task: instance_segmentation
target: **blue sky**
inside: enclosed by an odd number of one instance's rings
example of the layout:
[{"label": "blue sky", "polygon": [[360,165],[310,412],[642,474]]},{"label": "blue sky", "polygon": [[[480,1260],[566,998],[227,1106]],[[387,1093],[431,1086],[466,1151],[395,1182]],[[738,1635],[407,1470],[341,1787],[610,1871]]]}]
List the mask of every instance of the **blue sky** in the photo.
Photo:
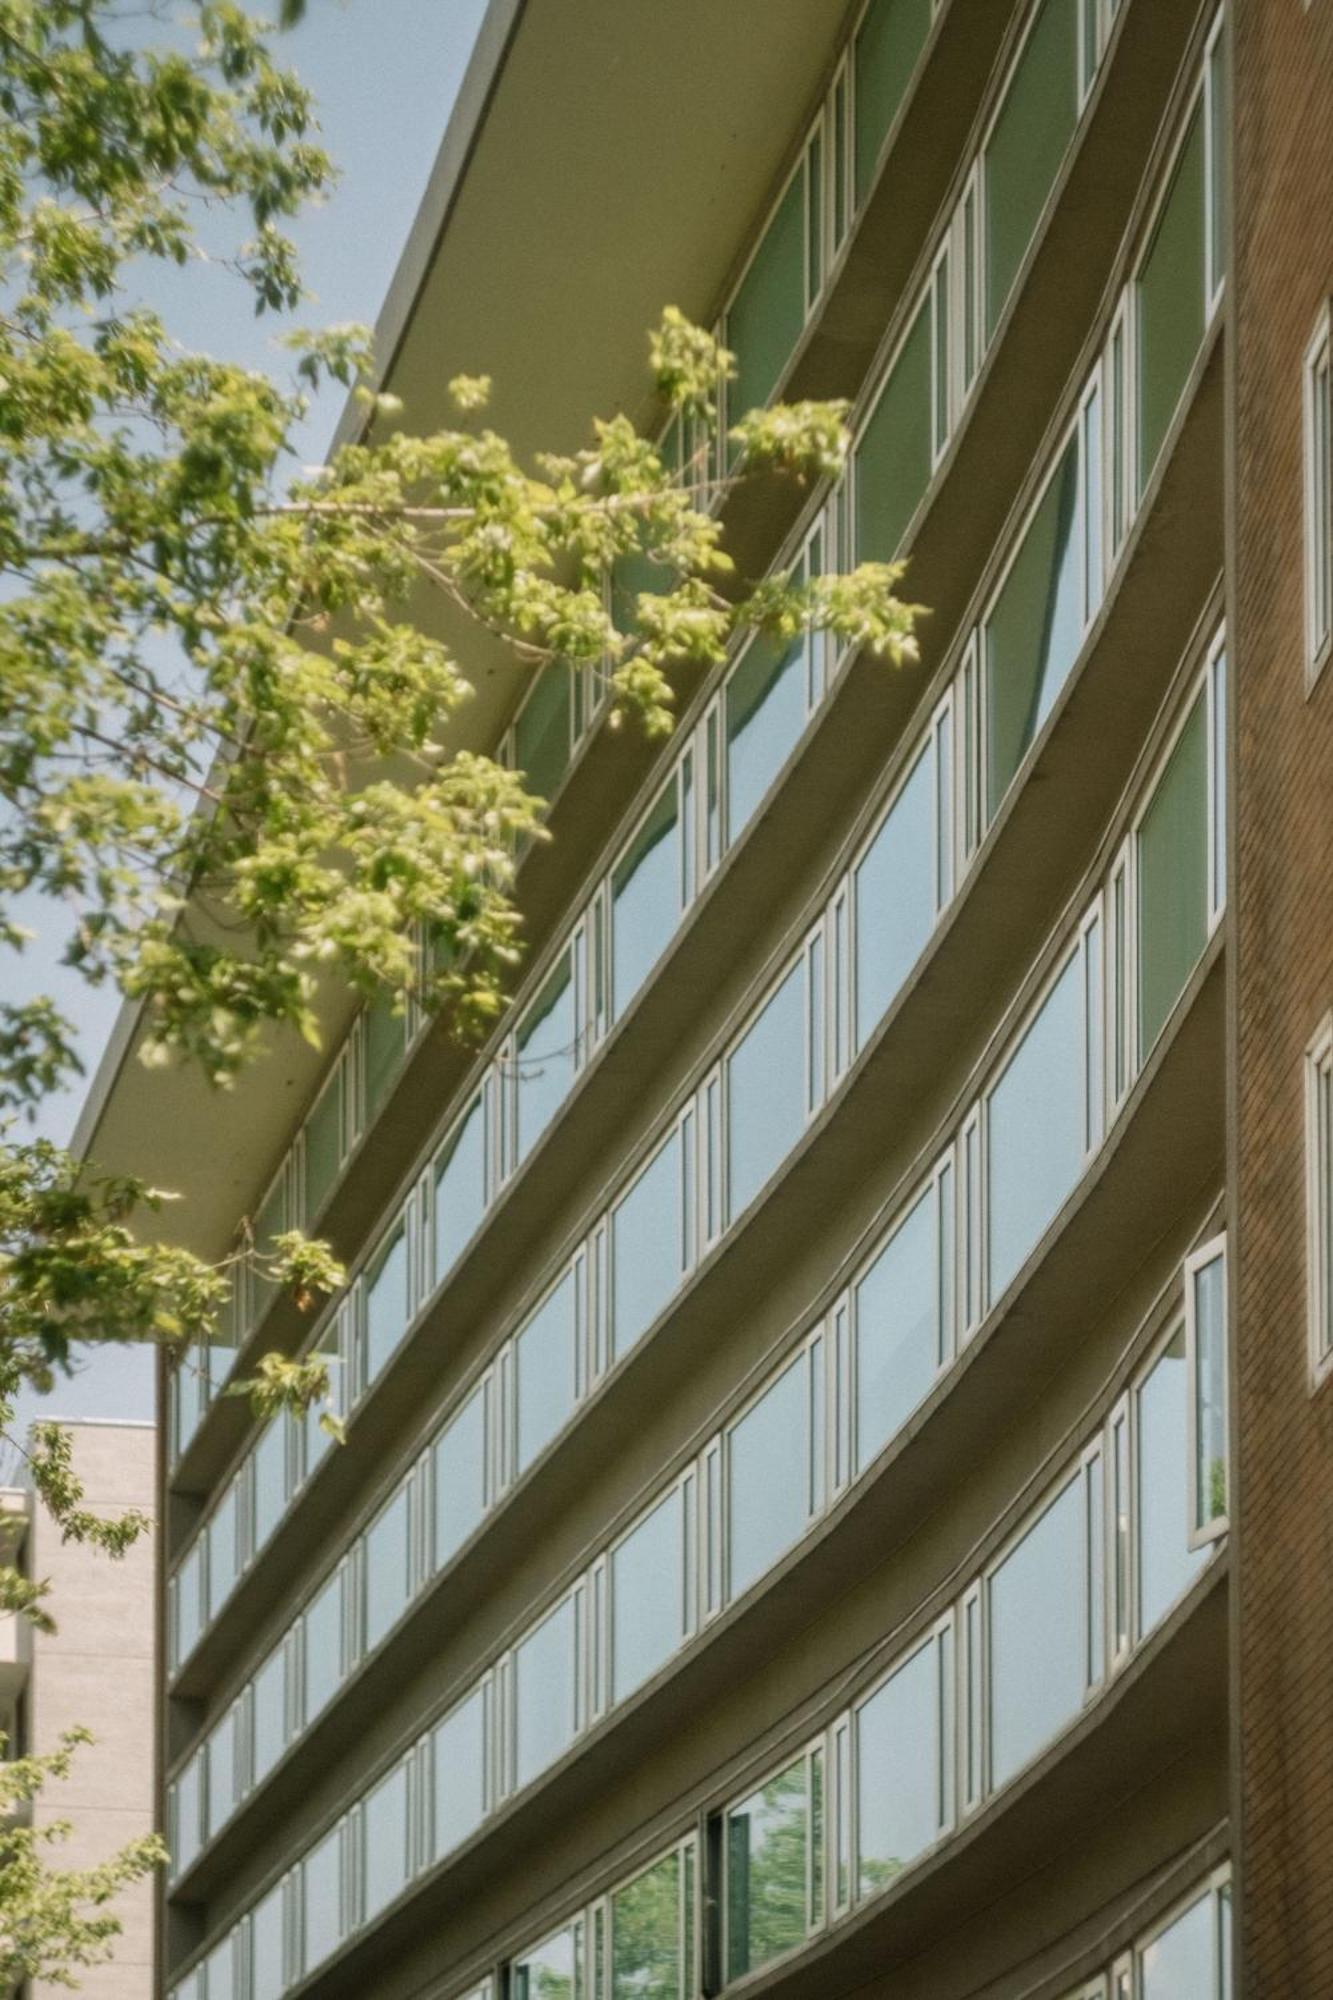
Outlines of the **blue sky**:
[{"label": "blue sky", "polygon": [[[339,184],[327,203],[300,218],[293,228],[311,297],[295,324],[375,321],[433,162],[484,12],[486,0],[310,0],[305,22],[279,41],[279,52],[318,100],[322,142],[342,172]],[[255,318],[245,295],[224,273],[195,266],[183,281],[155,275],[149,297],[181,342],[254,367],[284,371],[286,360],[274,343],[278,322]],[[82,1058],[91,1077],[117,1008],[116,995],[90,990],[59,965],[64,929],[59,912],[28,899],[16,914],[37,936],[20,958],[0,949],[0,985],[9,997],[49,993],[78,1029]],[[102,1350],[52,1396],[41,1414],[69,1417],[143,1418],[152,1414],[152,1355],[146,1350]],[[312,408],[301,443],[312,462],[323,455],[342,406],[343,392],[337,389]],[[52,1139],[65,1141],[77,1117],[82,1091],[77,1089],[47,1103],[40,1128]]]}]

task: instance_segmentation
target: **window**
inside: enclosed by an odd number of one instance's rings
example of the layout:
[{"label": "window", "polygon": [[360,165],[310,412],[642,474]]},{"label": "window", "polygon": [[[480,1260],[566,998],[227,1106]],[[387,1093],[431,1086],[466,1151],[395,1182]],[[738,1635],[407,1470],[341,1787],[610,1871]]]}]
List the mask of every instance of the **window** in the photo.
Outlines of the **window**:
[{"label": "window", "polygon": [[763,633],[749,642],[725,686],[728,839],[734,841],[748,822],[800,736],[807,720],[805,646],[801,637],[785,645]]},{"label": "window", "polygon": [[1210,898],[1208,799],[1208,748],[1204,696],[1195,700],[1136,828],[1136,861],[1138,896],[1138,1027],[1140,1063],[1154,1045],[1202,953],[1208,937]]},{"label": "window", "polygon": [[384,1103],[405,1057],[408,1039],[406,1012],[394,1012],[394,1001],[386,998],[369,1003],[362,1014],[366,1111],[368,1118],[374,1116]]},{"label": "window", "polygon": [[1230,123],[1226,41],[1223,15],[1220,9],[1206,48],[1204,79],[1207,153],[1208,253],[1207,296],[1210,308],[1218,301],[1225,278],[1228,249],[1228,162]]},{"label": "window", "polygon": [[737,1598],[805,1532],[808,1522],[823,1502],[822,1478],[817,1489],[814,1474],[817,1463],[811,1420],[823,1383],[816,1389],[816,1373],[823,1361],[822,1341],[817,1339],[798,1354],[729,1430],[727,1448],[728,1596]]},{"label": "window", "polygon": [[432,1446],[434,1532],[433,1567],[442,1568],[478,1525],[486,1508],[486,1429],[487,1389],[484,1384],[475,1389]]},{"label": "window", "polygon": [[953,1723],[952,1634],[943,1628],[918,1647],[856,1711],[856,1780],[859,1805],[857,1893],[864,1898],[883,1889],[946,1831],[952,1817],[949,1753]]},{"label": "window", "polygon": [[480,1224],[486,1211],[487,1189],[485,1115],[485,1101],[479,1094],[465,1114],[436,1161],[434,1184],[434,1271],[437,1284],[448,1274]]},{"label": "window", "polygon": [[345,1064],[340,1058],[332,1074],[307,1116],[304,1128],[305,1215],[308,1224],[320,1216],[340,1172],[343,1156]]},{"label": "window", "polygon": [[553,661],[540,669],[513,725],[513,765],[522,774],[527,790],[548,801],[557,789],[570,761],[572,734],[572,692],[571,669],[565,661]]},{"label": "window", "polygon": [[727,1058],[728,1176],[728,1214],[733,1221],[749,1204],[797,1142],[804,1128],[807,1102],[805,1050],[805,976],[803,959],[786,974]]},{"label": "window", "polygon": [[682,831],[678,797],[679,778],[674,771],[611,873],[611,1002],[613,1019],[621,1017],[676,931],[688,887],[682,880]]},{"label": "window", "polygon": [[203,1530],[180,1565],[173,1580],[173,1664],[177,1666],[188,1657],[201,1636],[203,1617],[203,1577],[207,1535]]},{"label": "window", "polygon": [[854,146],[856,199],[859,203],[869,191],[881,150],[907,92],[913,70],[929,31],[934,10],[931,0],[871,0],[856,33],[854,45]]},{"label": "window", "polygon": [[726,1978],[732,1981],[802,1944],[810,1928],[813,1880],[823,1878],[823,1842],[822,1751],[807,1752],[726,1814],[724,1840],[726,1950]]},{"label": "window", "polygon": [[1215,1538],[1226,1527],[1229,1510],[1228,1479],[1228,1353],[1225,1237],[1218,1237],[1194,1253],[1185,1264],[1186,1334],[1188,1365],[1190,1429],[1189,1461],[1192,1471],[1190,1538],[1192,1545]]},{"label": "window", "polygon": [[567,947],[545,980],[543,986],[516,1033],[513,1071],[516,1126],[516,1159],[522,1161],[544,1131],[570,1091],[577,1066],[577,1026],[571,949]]},{"label": "window", "polygon": [[1083,515],[1079,430],[1068,441],[1036,507],[984,623],[985,693],[987,728],[987,811],[992,818],[1050,711],[1078,655],[1085,626]]},{"label": "window", "polygon": [[856,1379],[856,1470],[860,1473],[894,1436],[927,1393],[952,1351],[954,1226],[952,1166],[946,1163],[918,1198],[854,1288]]},{"label": "window", "polygon": [[927,297],[914,317],[854,449],[856,549],[857,561],[890,561],[897,555],[909,524],[929,484],[932,467],[932,350],[930,304]]},{"label": "window", "polygon": [[610,1220],[611,1254],[611,1357],[623,1356],[653,1322],[677,1290],[690,1259],[686,1146],[693,1125],[682,1120],[614,1208]]},{"label": "window", "polygon": [[580,1918],[513,1960],[510,1969],[511,2000],[590,2000],[585,1955],[584,1921]]},{"label": "window", "polygon": [[344,1933],[341,1890],[342,1850],[342,1828],[339,1824],[306,1855],[301,1867],[303,1914],[303,1971],[310,1972],[336,1948]]},{"label": "window", "polygon": [[986,1604],[989,1627],[990,1744],[989,1782],[992,1789],[1006,1783],[1080,1711],[1088,1682],[1087,1614],[1088,1554],[1083,1480],[1077,1476],[1069,1480],[988,1577]]},{"label": "window", "polygon": [[572,1742],[580,1723],[578,1659],[579,1598],[572,1594],[553,1610],[513,1651],[514,1787],[519,1790],[558,1759]]},{"label": "window", "polygon": [[362,1921],[369,1921],[404,1889],[410,1874],[409,1767],[406,1760],[398,1765],[369,1792],[363,1807],[363,1831],[362,1850],[364,1871]]},{"label": "window", "polygon": [[1025,40],[983,152],[986,271],[986,336],[993,335],[1058,173],[1077,120],[1079,103],[1077,0],[1044,0]]},{"label": "window", "polygon": [[287,1739],[287,1652],[285,1644],[279,1644],[256,1672],[252,1686],[251,1728],[254,1784],[260,1783],[282,1755]]},{"label": "window", "polygon": [[523,1471],[568,1421],[578,1396],[578,1322],[575,1273],[572,1266],[529,1319],[514,1341],[516,1473]]},{"label": "window", "polygon": [[344,1570],[340,1565],[307,1606],[303,1621],[303,1720],[307,1728],[323,1709],[341,1682],[344,1669]]},{"label": "window", "polygon": [[374,1382],[403,1338],[409,1317],[407,1230],[401,1221],[393,1232],[389,1242],[378,1254],[372,1266],[365,1288],[365,1385]]},{"label": "window", "polygon": [[1184,1325],[1179,1326],[1136,1393],[1137,1447],[1137,1536],[1138,1638],[1148,1634],[1189,1586],[1205,1558],[1206,1551],[1191,1547],[1192,1484],[1188,1444],[1188,1379]]},{"label": "window", "polygon": [[693,1942],[695,1925],[694,1847],[688,1844],[661,1859],[615,1891],[609,1899],[610,1929],[610,2000],[687,2000],[694,1990]]},{"label": "window", "polygon": [[363,1550],[365,1586],[365,1650],[373,1650],[401,1616],[411,1596],[412,1578],[411,1572],[409,1484],[405,1481],[365,1531]]},{"label": "window", "polygon": [[240,1713],[239,1705],[233,1705],[211,1733],[207,1745],[206,1823],[205,1836],[211,1839],[230,1816],[238,1802],[238,1740]]},{"label": "window", "polygon": [[1087,1100],[1085,1068],[1085,985],[1078,952],[1066,962],[987,1098],[988,1297],[992,1304],[1000,1297],[1076,1183],[1085,1155]]},{"label": "window", "polygon": [[208,1620],[213,1620],[233,1588],[240,1572],[239,1538],[239,1477],[232,1480],[207,1527]]},{"label": "window", "polygon": [[806,255],[807,161],[804,157],[788,183],[756,247],[725,317],[725,344],[736,356],[736,374],[727,387],[728,417],[733,422],[769,402],[802,331],[806,314]]},{"label": "window", "polygon": [[1304,383],[1305,562],[1307,679],[1312,682],[1333,652],[1333,304],[1325,303],[1305,358]]},{"label": "window", "polygon": [[202,1838],[202,1813],[204,1798],[203,1776],[206,1757],[198,1752],[183,1768],[175,1782],[172,1793],[171,1832],[171,1871],[173,1878],[184,1872],[198,1855]]},{"label": "window", "polygon": [[[259,1258],[265,1260],[274,1254],[275,1238],[293,1226],[296,1219],[291,1211],[289,1162],[285,1160],[255,1214],[253,1222],[253,1247]],[[250,1292],[249,1315],[252,1324],[261,1315],[277,1292],[277,1284],[263,1273],[262,1266],[252,1266],[247,1274]]]},{"label": "window", "polygon": [[676,1485],[612,1550],[610,1560],[611,1642],[611,1700],[620,1701],[646,1681],[681,1644],[693,1624],[692,1592],[693,1576],[687,1553],[693,1526],[693,1480]]},{"label": "window", "polygon": [[896,995],[929,938],[935,920],[935,824],[930,745],[922,749],[889,810],[854,871],[855,1009],[857,1048],[862,1047]]},{"label": "window", "polygon": [[1203,338],[1206,318],[1205,286],[1204,139],[1202,112],[1197,108],[1190,119],[1163,204],[1137,276],[1138,440],[1138,490],[1141,496],[1159,455]]},{"label": "window", "polygon": [[1333,1363],[1333,1015],[1328,1015],[1307,1050],[1305,1066],[1308,1308],[1311,1361],[1315,1380],[1320,1381]]},{"label": "window", "polygon": [[486,1689],[480,1686],[449,1713],[431,1732],[432,1788],[432,1856],[437,1860],[453,1850],[475,1830],[486,1813]]},{"label": "window", "polygon": [[238,1977],[239,1967],[237,1948],[237,1932],[233,1931],[209,1954],[204,1967],[204,1991],[208,2000],[239,2000],[241,1989]]},{"label": "window", "polygon": [[254,1545],[256,1549],[263,1547],[279,1523],[287,1504],[287,1447],[291,1427],[290,1420],[285,1414],[270,1423],[260,1434],[253,1451],[253,1479],[252,1492]]},{"label": "window", "polygon": [[1136,1952],[1138,2000],[1226,2000],[1230,1984],[1223,1985],[1224,1931],[1219,1919],[1219,1899],[1207,1892],[1170,1920]]},{"label": "window", "polygon": [[280,1883],[255,1906],[250,1919],[250,1943],[251,1972],[249,2000],[280,2000],[287,1983],[285,1974],[284,1933],[285,1883]]}]

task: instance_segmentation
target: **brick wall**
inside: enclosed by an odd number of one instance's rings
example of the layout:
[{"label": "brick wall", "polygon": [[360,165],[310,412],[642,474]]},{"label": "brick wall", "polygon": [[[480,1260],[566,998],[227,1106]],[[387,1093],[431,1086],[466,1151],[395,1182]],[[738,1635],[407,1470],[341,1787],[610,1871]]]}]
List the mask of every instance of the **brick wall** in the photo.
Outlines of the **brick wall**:
[{"label": "brick wall", "polygon": [[1239,1526],[1237,1823],[1241,1865],[1240,1991],[1249,2000],[1318,2000],[1333,1994],[1333,1378],[1312,1395],[1307,1361],[1302,1052],[1333,997],[1333,667],[1307,699],[1303,664],[1302,359],[1321,301],[1333,288],[1333,0],[1233,0],[1235,220],[1232,319],[1235,363],[1233,668],[1236,692],[1236,1008],[1237,1417]]}]

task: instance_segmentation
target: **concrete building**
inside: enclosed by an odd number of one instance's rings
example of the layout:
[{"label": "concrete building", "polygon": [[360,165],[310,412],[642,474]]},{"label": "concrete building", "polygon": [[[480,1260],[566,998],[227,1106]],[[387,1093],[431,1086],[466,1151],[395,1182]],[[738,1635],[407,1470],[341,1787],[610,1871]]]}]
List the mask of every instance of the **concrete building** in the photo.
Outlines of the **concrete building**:
[{"label": "concrete building", "polygon": [[[17,1487],[0,1494],[9,1560],[18,1560],[27,1575],[47,1580],[57,1631],[47,1634],[12,1616],[0,1621],[0,1720],[13,1754],[46,1754],[58,1749],[66,1730],[86,1726],[94,1740],[76,1751],[68,1779],[49,1785],[31,1809],[36,1824],[69,1821],[71,1835],[47,1853],[52,1867],[90,1868],[157,1824],[156,1552],[149,1534],[116,1561],[85,1545],[66,1543],[27,1487]],[[84,1506],[106,1519],[134,1510],[155,1515],[158,1474],[155,1426],[130,1422],[69,1422],[75,1474],[84,1486]],[[79,1972],[79,1989],[93,2000],[151,2000],[155,1992],[155,1885],[150,1879],[124,1892],[115,1906],[123,1927],[108,1962]],[[68,1988],[38,1981],[24,1989],[24,2000],[44,2000]]]},{"label": "concrete building", "polygon": [[[483,1051],[328,993],[326,1055],[283,1047],[220,1102],[196,1078],[138,1067],[127,1016],[84,1124],[96,1157],[187,1193],[169,1220],[208,1254],[299,1221],[332,1238],[354,1276],[317,1326],[254,1291],[203,1363],[165,1380],[163,1803],[175,1858],[160,1917],[171,2000],[367,1995],[388,2000],[650,2000],[857,1993],[915,2000],[1315,2000],[1327,1987],[1331,1736],[1325,1690],[1332,1267],[1328,690],[1331,21],[1319,0],[868,0],[495,0],[380,328],[386,378],[422,429],[447,420],[443,385],[459,369],[494,375],[493,422],[521,448],[577,446],[591,413],[626,407],[652,432],[643,336],[667,302],[719,327],[740,361],[732,412],[772,396],[848,398],[856,444],[844,480],[809,495],[760,481],[726,499],[727,540],[744,571],[905,554],[910,595],[929,607],[919,665],[896,671],[821,644],[744,650],[682,698],[668,747],[604,730],[597,700],[555,666],[531,684],[475,639],[459,743],[504,751],[550,797],[553,838],[521,870],[530,956],[510,1010]],[[254,1422],[221,1383],[274,1344],[335,1354],[349,1442]]]}]

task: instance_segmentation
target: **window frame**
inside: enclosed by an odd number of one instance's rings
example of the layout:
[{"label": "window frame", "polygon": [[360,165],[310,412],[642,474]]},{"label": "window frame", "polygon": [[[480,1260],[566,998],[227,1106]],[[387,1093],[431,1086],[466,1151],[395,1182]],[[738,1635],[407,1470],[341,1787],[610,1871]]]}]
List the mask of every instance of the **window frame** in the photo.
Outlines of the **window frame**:
[{"label": "window frame", "polygon": [[[805,1852],[805,1901],[802,1939],[739,1976],[744,1979],[788,1962],[827,1927],[831,1905],[829,1874],[829,1729],[821,1729],[776,1761],[766,1764],[763,1771],[742,1789],[735,1790],[718,1810],[716,1820],[720,1835],[720,1879],[716,1886],[722,1989],[735,1983],[728,1970],[731,1960],[731,1890],[729,1860],[729,1829],[734,1812],[798,1763],[803,1763],[807,1822]],[[815,1915],[816,1887],[812,1863],[814,1776],[816,1764],[821,1768],[822,1835],[820,1860],[822,1877],[821,1915]]]},{"label": "window frame", "polygon": [[1303,356],[1302,381],[1305,681],[1306,695],[1312,692],[1333,654],[1333,297],[1324,298]]},{"label": "window frame", "polygon": [[[961,1686],[957,1612],[952,1602],[947,1610],[919,1632],[867,1686],[858,1691],[847,1712],[850,1726],[849,1763],[852,1802],[849,1859],[850,1907],[858,1908],[889,1892],[894,1883],[928,1860],[931,1854],[958,1831],[962,1822],[958,1752],[958,1725]],[[863,1891],[860,1885],[862,1861],[860,1760],[863,1711],[896,1676],[929,1649],[933,1654],[933,1678],[939,1754],[935,1775],[936,1827],[934,1838],[903,1864],[899,1874],[881,1888]],[[830,1814],[825,1810],[826,1871],[830,1860],[828,1834]]]},{"label": "window frame", "polygon": [[1333,1371],[1333,1202],[1333,1012],[1327,1011],[1307,1046],[1304,1058],[1305,1243],[1306,1254],[1307,1344],[1311,1391],[1317,1390]]},{"label": "window frame", "polygon": [[[1225,1537],[1229,1531],[1232,1484],[1229,1445],[1231,1394],[1230,1371],[1230,1265],[1227,1236],[1223,1229],[1188,1253],[1183,1264],[1187,1382],[1187,1454],[1189,1473],[1189,1549],[1201,1549]],[[1228,1503],[1222,1514],[1207,1520],[1200,1519],[1198,1504],[1198,1476],[1200,1441],[1198,1433],[1199,1361],[1196,1277],[1199,1272],[1219,1260],[1222,1268],[1224,1361],[1223,1378],[1223,1418],[1228,1447],[1226,1465]]]}]

